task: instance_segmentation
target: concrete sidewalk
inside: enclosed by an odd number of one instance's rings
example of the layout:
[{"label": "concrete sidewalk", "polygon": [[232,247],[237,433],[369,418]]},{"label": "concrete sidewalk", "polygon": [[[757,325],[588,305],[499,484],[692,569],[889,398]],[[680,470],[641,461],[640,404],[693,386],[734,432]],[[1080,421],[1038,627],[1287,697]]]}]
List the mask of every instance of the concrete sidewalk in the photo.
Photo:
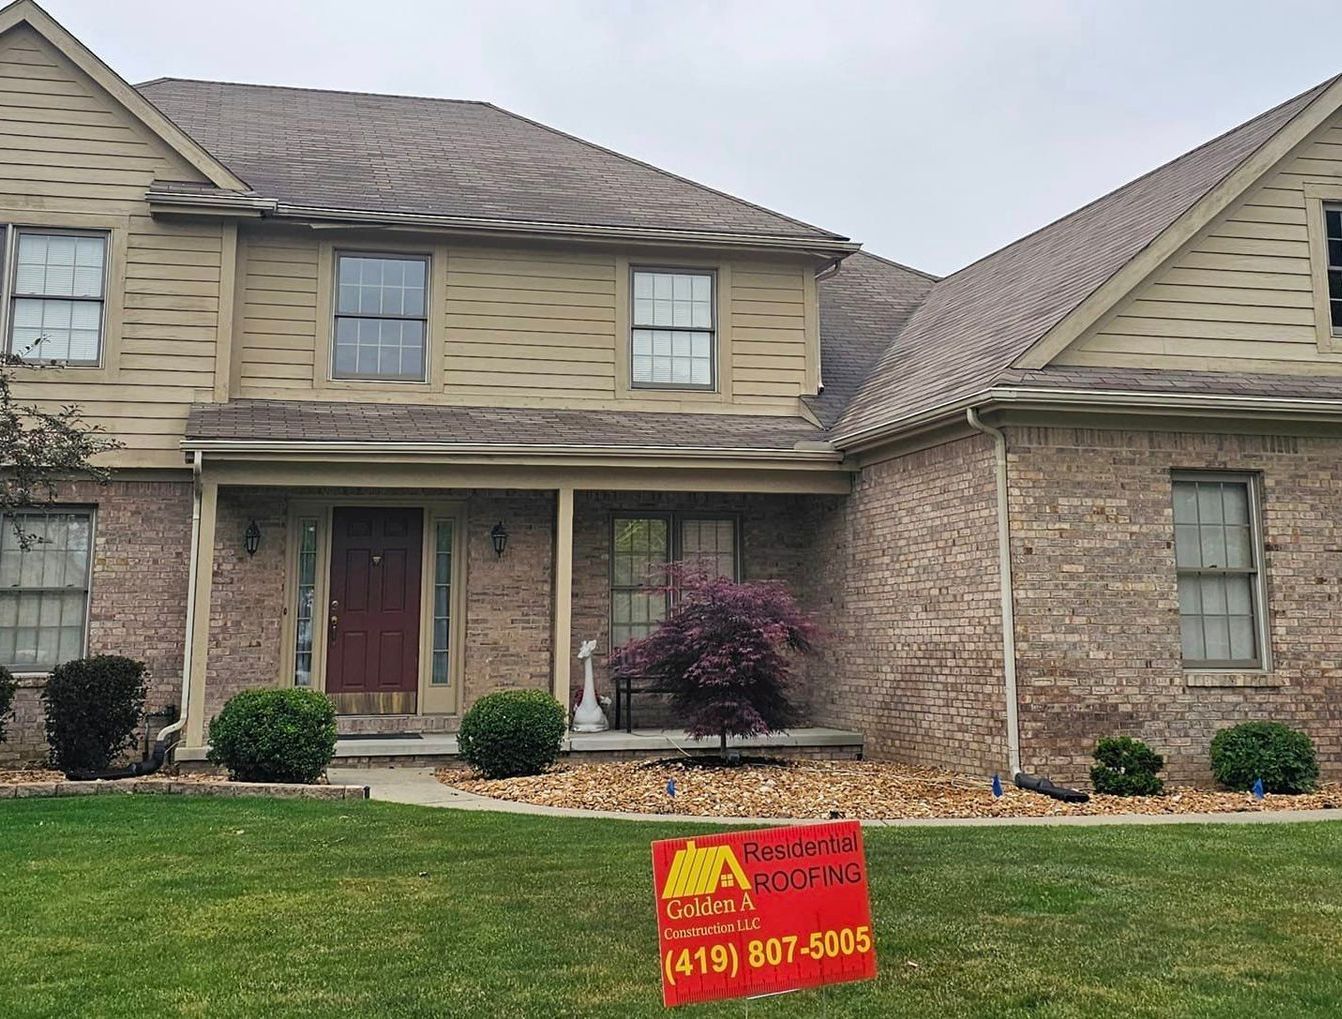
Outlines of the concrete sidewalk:
[{"label": "concrete sidewalk", "polygon": [[[368,786],[370,799],[432,807],[563,817],[608,819],[628,821],[662,821],[750,826],[819,823],[823,818],[720,817],[678,814],[649,814],[551,807],[485,797],[446,786],[436,779],[432,768],[388,768],[357,769],[331,768],[328,772],[330,782]],[[860,823],[866,827],[983,826],[1074,826],[1215,823],[1230,824],[1285,823],[1320,821],[1342,821],[1342,810],[1310,810],[1302,811],[1260,811],[1151,815],[1142,814],[988,818],[864,819]]]}]

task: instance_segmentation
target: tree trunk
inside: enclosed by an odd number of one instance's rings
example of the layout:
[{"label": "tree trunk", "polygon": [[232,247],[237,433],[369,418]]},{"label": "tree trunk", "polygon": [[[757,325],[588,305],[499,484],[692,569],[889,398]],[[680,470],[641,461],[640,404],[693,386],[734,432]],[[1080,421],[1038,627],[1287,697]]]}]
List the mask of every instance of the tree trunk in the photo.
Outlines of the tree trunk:
[{"label": "tree trunk", "polygon": [[728,759],[728,736],[727,732],[724,728],[720,733],[720,754],[723,762],[726,763]]}]

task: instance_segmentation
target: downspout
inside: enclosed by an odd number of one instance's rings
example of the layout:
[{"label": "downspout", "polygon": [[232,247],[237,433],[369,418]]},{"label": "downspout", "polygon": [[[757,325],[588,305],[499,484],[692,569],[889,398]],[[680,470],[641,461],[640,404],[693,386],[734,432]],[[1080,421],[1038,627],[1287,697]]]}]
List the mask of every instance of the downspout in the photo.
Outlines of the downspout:
[{"label": "downspout", "polygon": [[1009,769],[1013,780],[1021,773],[1020,740],[1019,730],[1012,566],[1011,560],[1006,436],[1000,429],[984,424],[973,406],[966,409],[967,424],[973,429],[991,437],[994,441],[1002,634],[1008,758]]},{"label": "downspout", "polygon": [[201,478],[203,453],[195,451],[193,461],[193,502],[188,574],[189,585],[187,594],[181,704],[177,720],[162,729],[156,734],[154,747],[148,760],[133,763],[126,768],[103,771],[90,771],[72,770],[66,774],[69,779],[79,781],[130,778],[152,774],[160,770],[168,754],[167,738],[179,732],[186,723],[188,712],[195,606],[195,597],[198,566],[198,550],[201,513]]}]

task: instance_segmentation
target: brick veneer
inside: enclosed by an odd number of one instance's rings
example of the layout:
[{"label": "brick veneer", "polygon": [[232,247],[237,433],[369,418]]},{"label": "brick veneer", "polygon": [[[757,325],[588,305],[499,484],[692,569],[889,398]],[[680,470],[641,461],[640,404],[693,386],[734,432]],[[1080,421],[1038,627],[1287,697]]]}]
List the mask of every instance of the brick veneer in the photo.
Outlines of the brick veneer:
[{"label": "brick veneer", "polygon": [[1006,761],[994,473],[991,443],[984,437],[962,439],[866,467],[847,501],[820,514],[811,562],[814,589],[830,631],[814,712],[817,723],[862,731],[868,757],[937,765],[978,774],[1001,770]]},{"label": "brick veneer", "polygon": [[[1023,753],[1026,763],[1065,781],[1084,781],[1094,742],[1100,736],[1126,734],[1146,739],[1167,758],[1169,776],[1177,782],[1209,781],[1207,757],[1210,740],[1218,728],[1246,719],[1277,719],[1305,730],[1315,740],[1326,777],[1342,778],[1342,624],[1342,439],[1023,426],[1009,429],[1012,532]],[[1270,676],[1212,677],[1213,682],[1277,684],[1258,686],[1192,686],[1181,668],[1176,571],[1173,550],[1171,472],[1174,468],[1261,471],[1272,667]]]},{"label": "brick veneer", "polygon": [[[163,480],[114,481],[105,486],[89,483],[71,483],[60,490],[61,503],[97,507],[87,652],[125,655],[145,661],[149,673],[147,706],[151,711],[179,702],[180,694],[191,513],[191,485],[188,477],[167,473]],[[24,679],[18,692],[8,741],[0,745],[0,763],[29,763],[45,758],[46,748],[40,700],[42,679]]]}]

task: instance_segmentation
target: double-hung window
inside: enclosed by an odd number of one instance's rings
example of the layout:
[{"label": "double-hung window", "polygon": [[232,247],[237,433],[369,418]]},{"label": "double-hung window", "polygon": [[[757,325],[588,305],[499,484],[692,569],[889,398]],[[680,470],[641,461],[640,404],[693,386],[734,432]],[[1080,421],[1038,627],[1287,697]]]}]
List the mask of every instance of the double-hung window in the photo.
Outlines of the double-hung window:
[{"label": "double-hung window", "polygon": [[[45,672],[56,665],[84,655],[92,546],[93,515],[91,510],[54,510],[5,514],[0,521],[0,663],[14,671]],[[21,542],[20,532],[29,539]]]},{"label": "double-hung window", "polygon": [[618,648],[631,639],[646,636],[665,618],[670,606],[670,595],[666,589],[665,566],[674,561],[682,561],[693,568],[738,580],[740,572],[738,520],[734,517],[695,516],[674,514],[616,515],[612,521],[611,597],[611,648]]},{"label": "double-hung window", "polygon": [[1227,669],[1258,669],[1264,666],[1265,623],[1261,571],[1261,542],[1255,479],[1249,475],[1198,473],[1176,474],[1173,482],[1175,541],[1183,663],[1186,668]]},{"label": "double-hung window", "polygon": [[716,386],[716,344],[715,275],[712,271],[637,268],[632,271],[631,356],[631,385],[637,388],[712,389]]},{"label": "double-hung window", "polygon": [[58,362],[79,366],[97,366],[102,358],[108,236],[104,233],[23,228],[12,228],[7,231],[10,270],[8,274],[7,351],[28,361]]},{"label": "double-hung window", "polygon": [[426,382],[428,256],[336,253],[336,287],[332,373],[334,379]]},{"label": "double-hung window", "polygon": [[1327,254],[1327,279],[1329,310],[1329,320],[1334,335],[1342,334],[1342,208],[1325,207],[1324,211]]}]

